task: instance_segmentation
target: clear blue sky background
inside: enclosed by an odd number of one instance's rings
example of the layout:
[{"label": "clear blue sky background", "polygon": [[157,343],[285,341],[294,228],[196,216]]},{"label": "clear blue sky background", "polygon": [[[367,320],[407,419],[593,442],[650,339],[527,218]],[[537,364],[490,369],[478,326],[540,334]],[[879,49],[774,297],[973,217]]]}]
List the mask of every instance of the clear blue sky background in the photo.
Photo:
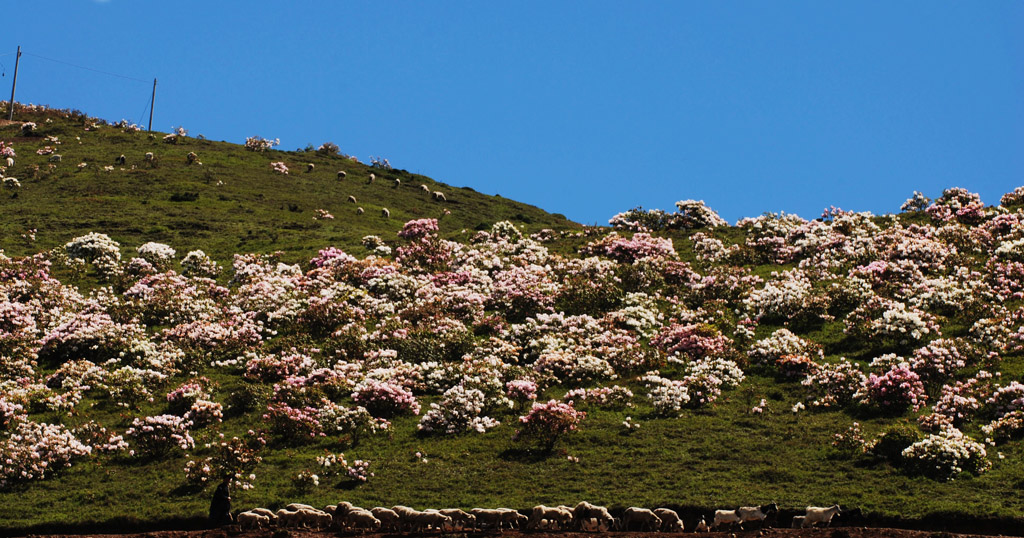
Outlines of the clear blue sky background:
[{"label": "clear blue sky background", "polygon": [[247,136],[280,137],[284,150],[330,141],[364,161],[371,155],[387,157],[393,165],[449,183],[530,203],[580,222],[604,224],[614,214],[638,205],[672,210],[677,199],[703,199],[730,221],[780,209],[812,219],[828,206],[893,213],[915,189],[935,198],[945,187],[962,186],[978,193],[990,204],[1024,180],[1024,1],[821,2],[391,1],[207,1],[65,0],[45,3],[18,1],[4,5],[4,31],[0,40],[0,97],[8,98],[16,45],[24,47],[17,100],[80,109],[105,119],[145,120],[151,84],[104,75],[45,60],[40,56],[145,80],[159,79],[154,129],[165,131],[182,124],[194,135],[241,143]]}]

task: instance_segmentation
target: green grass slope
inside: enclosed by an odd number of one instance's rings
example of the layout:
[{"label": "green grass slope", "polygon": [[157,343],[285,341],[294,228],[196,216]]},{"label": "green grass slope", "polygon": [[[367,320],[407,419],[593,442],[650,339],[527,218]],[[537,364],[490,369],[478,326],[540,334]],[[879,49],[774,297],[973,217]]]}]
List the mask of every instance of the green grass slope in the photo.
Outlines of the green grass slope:
[{"label": "green grass slope", "polygon": [[[356,254],[364,252],[359,239],[374,234],[390,242],[405,221],[427,217],[440,219],[443,233],[452,236],[506,219],[532,233],[544,228],[565,229],[579,225],[533,206],[448,185],[404,170],[384,170],[367,166],[338,155],[273,150],[261,153],[246,150],[244,145],[182,137],[176,145],[163,142],[164,133],[128,132],[109,125],[97,125],[85,115],[18,110],[14,123],[0,126],[0,139],[17,151],[16,163],[5,174],[21,181],[21,188],[0,194],[0,245],[9,255],[23,255],[58,246],[88,232],[105,233],[129,249],[151,240],[168,244],[183,253],[200,248],[217,261],[230,262],[233,253],[284,251],[283,260],[292,263],[309,259],[319,249],[331,245]],[[50,163],[50,156],[36,153],[47,145],[62,157],[59,163]],[[20,123],[30,121],[38,124],[31,136],[23,136]],[[420,186],[444,193],[447,201],[434,201]],[[271,162],[284,162],[291,172],[286,176],[271,169]],[[334,220],[313,220],[318,208],[333,214]],[[37,230],[35,243],[20,238],[29,229]],[[189,152],[196,153],[202,165],[185,163]],[[145,161],[146,152],[155,154],[155,165]],[[339,169],[348,172],[345,180],[336,179]],[[122,153],[127,158],[124,165],[114,162]],[[381,208],[390,210],[390,219],[382,218]],[[372,172],[378,179],[371,185],[367,180]],[[306,164],[314,164],[313,172],[306,172]],[[366,214],[358,215],[356,207],[363,207]]]}]

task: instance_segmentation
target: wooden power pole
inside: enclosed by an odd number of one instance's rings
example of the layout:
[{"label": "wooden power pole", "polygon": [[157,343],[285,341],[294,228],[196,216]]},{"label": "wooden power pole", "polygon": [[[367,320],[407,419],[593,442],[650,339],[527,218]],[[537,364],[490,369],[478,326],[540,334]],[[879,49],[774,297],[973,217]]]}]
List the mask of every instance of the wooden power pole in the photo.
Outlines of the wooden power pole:
[{"label": "wooden power pole", "polygon": [[21,52],[21,48],[22,47],[18,46],[17,51],[16,61],[13,79],[12,86],[11,98],[9,104],[9,114],[8,121],[13,120],[14,109],[15,103],[15,93],[17,80],[18,68],[20,60]]},{"label": "wooden power pole", "polygon": [[152,129],[153,116],[155,101],[155,94],[157,83],[157,79],[154,77],[153,86],[150,111],[148,129],[151,133]]}]

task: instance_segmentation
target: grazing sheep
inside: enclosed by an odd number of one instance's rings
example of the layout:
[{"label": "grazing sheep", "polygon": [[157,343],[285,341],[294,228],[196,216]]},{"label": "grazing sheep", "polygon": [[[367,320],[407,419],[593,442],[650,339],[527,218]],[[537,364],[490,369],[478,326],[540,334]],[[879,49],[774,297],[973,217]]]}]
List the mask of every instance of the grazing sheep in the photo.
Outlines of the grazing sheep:
[{"label": "grazing sheep", "polygon": [[442,509],[437,511],[443,515],[450,517],[455,530],[459,531],[467,529],[474,529],[476,526],[476,517],[460,509]]},{"label": "grazing sheep", "polygon": [[376,178],[375,174],[371,173],[370,172],[368,179],[367,184],[372,184]]},{"label": "grazing sheep", "polygon": [[421,184],[420,187],[421,190],[428,193],[430,192],[430,190],[428,186],[424,184]]},{"label": "grazing sheep", "polygon": [[438,512],[425,511],[412,514],[405,519],[410,525],[413,531],[421,532],[429,528],[437,529],[452,528],[452,518]]},{"label": "grazing sheep", "polygon": [[306,504],[296,503],[291,503],[285,507],[286,510],[291,511],[297,511],[302,509],[317,510],[311,506]]},{"label": "grazing sheep", "polygon": [[353,203],[357,203],[357,200],[355,196],[351,195],[348,196],[348,201]]},{"label": "grazing sheep", "polygon": [[299,525],[299,511],[292,511],[285,509],[280,509],[275,514],[279,528],[286,528]]},{"label": "grazing sheep", "polygon": [[383,523],[370,511],[359,508],[354,508],[348,512],[345,517],[349,527],[355,529],[362,529],[374,531],[379,531]]},{"label": "grazing sheep", "polygon": [[259,529],[269,527],[271,522],[270,518],[265,515],[254,513],[250,511],[237,514],[236,520],[242,529]]},{"label": "grazing sheep", "polygon": [[342,170],[337,172],[337,178],[338,180],[342,180],[346,178],[347,174],[345,171]]},{"label": "grazing sheep", "polygon": [[394,188],[399,188],[401,185],[401,180],[398,178],[394,178]]},{"label": "grazing sheep", "polygon": [[434,200],[439,201],[446,201],[446,197],[443,193],[439,191],[436,191],[432,193]]},{"label": "grazing sheep", "polygon": [[635,507],[629,507],[624,511],[622,519],[622,529],[628,531],[633,524],[639,524],[640,531],[657,531],[661,528],[662,520],[654,512],[648,509]]},{"label": "grazing sheep", "polygon": [[683,522],[676,512],[673,510],[665,508],[658,508],[653,511],[662,521],[661,531],[666,532],[684,532],[684,526]]},{"label": "grazing sheep", "polygon": [[315,167],[316,166],[312,163],[308,163],[306,167],[306,172],[308,173],[313,171]]},{"label": "grazing sheep", "polygon": [[571,528],[573,520],[573,515],[571,510],[567,508],[557,507],[549,507],[542,505],[537,505],[532,510],[529,519],[528,529],[540,529],[542,520],[548,522],[549,528],[554,527],[560,529]]},{"label": "grazing sheep", "polygon": [[701,533],[710,531],[710,529],[706,523],[704,518],[702,517],[695,527],[694,532],[701,532]]},{"label": "grazing sheep", "polygon": [[7,157],[5,161],[7,167],[13,167],[15,163],[14,159],[11,157]]},{"label": "grazing sheep", "polygon": [[763,527],[768,517],[778,512],[778,505],[774,503],[768,505],[753,507],[741,507],[736,511],[740,521],[740,527],[743,528],[743,524],[749,521],[760,521]]},{"label": "grazing sheep", "polygon": [[357,207],[357,214],[360,215],[364,214],[365,212],[365,210],[361,207]]},{"label": "grazing sheep", "polygon": [[494,509],[487,509],[475,508],[469,511],[475,517],[479,529],[490,528],[500,528],[502,523],[502,510]]},{"label": "grazing sheep", "polygon": [[794,516],[791,524],[791,528],[802,528],[805,520],[805,516]]},{"label": "grazing sheep", "polygon": [[826,527],[830,525],[831,519],[837,514],[841,513],[840,506],[837,504],[827,508],[821,507],[814,507],[810,506],[806,507],[806,512],[803,524],[804,527],[808,527],[816,525],[818,523],[824,523]]},{"label": "grazing sheep", "polygon": [[62,158],[63,157],[59,154],[54,154],[49,157],[48,161],[51,162],[55,163],[57,162],[61,162]]},{"label": "grazing sheep", "polygon": [[126,162],[126,156],[122,153],[120,156],[115,159],[115,163],[119,165],[124,165]]},{"label": "grazing sheep", "polygon": [[264,508],[252,508],[248,512],[261,515],[267,516],[271,522],[276,522],[277,517],[274,512],[268,509]]},{"label": "grazing sheep", "polygon": [[154,154],[151,152],[146,152],[144,156],[144,160],[147,162],[153,162],[155,158]]},{"label": "grazing sheep", "polygon": [[381,213],[383,218],[389,218],[390,216],[390,211],[386,208],[382,208]]},{"label": "grazing sheep", "polygon": [[400,516],[393,510],[381,507],[375,507],[370,510],[373,516],[379,520],[381,524],[381,528],[390,531],[398,531],[400,523]]},{"label": "grazing sheep", "polygon": [[604,522],[610,527],[614,524],[614,520],[606,508],[590,504],[589,502],[581,501],[572,510],[574,518],[578,526],[583,521],[587,519],[596,519],[600,522]]},{"label": "grazing sheep", "polygon": [[722,524],[729,524],[730,528],[735,525],[741,524],[742,522],[739,515],[738,510],[716,510],[711,528],[718,530]]}]

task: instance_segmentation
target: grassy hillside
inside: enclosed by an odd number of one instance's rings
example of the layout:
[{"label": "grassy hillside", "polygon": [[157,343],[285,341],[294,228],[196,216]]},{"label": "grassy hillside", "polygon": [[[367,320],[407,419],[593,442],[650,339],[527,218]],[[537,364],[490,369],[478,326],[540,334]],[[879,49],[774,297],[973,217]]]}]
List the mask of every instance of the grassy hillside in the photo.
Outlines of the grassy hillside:
[{"label": "grassy hillside", "polygon": [[[0,125],[0,139],[17,150],[16,164],[5,173],[20,180],[21,188],[0,197],[0,236],[6,238],[0,247],[10,254],[22,255],[64,244],[74,237],[90,232],[105,233],[130,249],[151,240],[171,245],[183,253],[200,248],[216,260],[229,262],[234,253],[283,250],[285,262],[307,261],[320,247],[333,246],[352,252],[364,252],[359,240],[366,235],[378,235],[391,242],[404,222],[417,218],[440,218],[444,234],[454,236],[507,219],[533,233],[543,228],[566,229],[577,225],[533,206],[448,185],[404,170],[384,170],[363,165],[339,155],[271,150],[261,153],[246,150],[242,145],[181,136],[176,144],[164,143],[165,133],[128,132],[76,113],[65,114],[19,109],[15,124]],[[60,163],[49,163],[50,155],[38,155],[36,151],[49,146],[62,157]],[[29,136],[23,135],[20,122],[32,121],[38,126]],[[436,202],[420,186],[444,193],[446,201]],[[334,220],[313,220],[318,208],[333,214]],[[18,239],[28,229],[37,229],[35,243]],[[271,162],[285,162],[290,174],[273,172]],[[197,154],[201,165],[185,163],[189,152]],[[384,206],[390,211],[390,220],[380,217]],[[345,180],[336,179],[339,169],[348,172]],[[154,153],[155,163],[145,161],[146,152]],[[122,166],[115,161],[122,154],[127,158]],[[363,207],[366,214],[357,215],[356,207]],[[314,164],[313,172],[306,172],[306,164]],[[368,185],[371,172],[378,178]],[[357,203],[348,202],[348,196],[355,196]],[[60,145],[47,140],[55,136]]]},{"label": "grassy hillside", "polygon": [[[613,506],[685,506],[688,527],[712,509],[775,502],[789,510],[838,502],[881,517],[961,516],[1018,519],[1024,505],[1024,255],[1024,192],[989,208],[957,189],[896,217],[839,212],[815,221],[770,214],[730,227],[701,205],[672,215],[635,211],[618,220],[622,229],[576,229],[563,219],[522,204],[313,153],[253,153],[236,145],[187,139],[177,145],[105,125],[85,131],[86,119],[73,116],[38,120],[37,134],[26,138],[15,125],[0,126],[0,137],[19,152],[12,174],[23,183],[0,198],[5,258],[0,260],[0,449],[12,457],[0,460],[0,529],[188,518],[204,514],[221,467],[236,472],[235,508],[349,502],[362,506],[485,507],[592,502]],[[253,255],[211,280],[179,263],[184,251],[201,248],[223,264],[236,253],[285,251],[281,257]],[[78,265],[55,252],[29,259],[88,231],[105,232],[120,243],[121,264],[100,263],[116,246],[80,247]],[[130,432],[150,417],[186,425],[173,436],[150,439]],[[176,260],[149,253],[150,266],[126,262],[145,241],[165,242],[179,251]],[[952,436],[945,453],[903,451],[942,432]],[[49,171],[41,136],[58,136],[62,160]],[[527,420],[534,401],[573,403],[550,408],[549,423]],[[395,250],[372,258],[359,240],[377,234]],[[205,482],[187,477],[188,462],[214,467]],[[317,459],[340,452],[352,470],[324,467]],[[447,203],[436,203],[416,188],[421,183],[446,193]],[[248,447],[228,459],[220,445],[236,437]],[[517,399],[509,383],[535,386],[536,394]],[[335,252],[309,261],[325,246],[339,246],[355,258]],[[314,209],[327,209],[336,219],[313,221]],[[269,170],[277,160],[292,169],[287,177]],[[530,424],[562,424],[567,431],[547,436],[552,430]],[[367,213],[357,217],[348,196],[355,195]],[[18,238],[27,228],[38,228],[35,243]],[[185,165],[188,151],[196,152],[203,165]],[[148,150],[160,159],[154,168],[142,159]],[[104,172],[122,152],[129,162]],[[955,460],[930,460],[925,456],[955,453]]]}]

